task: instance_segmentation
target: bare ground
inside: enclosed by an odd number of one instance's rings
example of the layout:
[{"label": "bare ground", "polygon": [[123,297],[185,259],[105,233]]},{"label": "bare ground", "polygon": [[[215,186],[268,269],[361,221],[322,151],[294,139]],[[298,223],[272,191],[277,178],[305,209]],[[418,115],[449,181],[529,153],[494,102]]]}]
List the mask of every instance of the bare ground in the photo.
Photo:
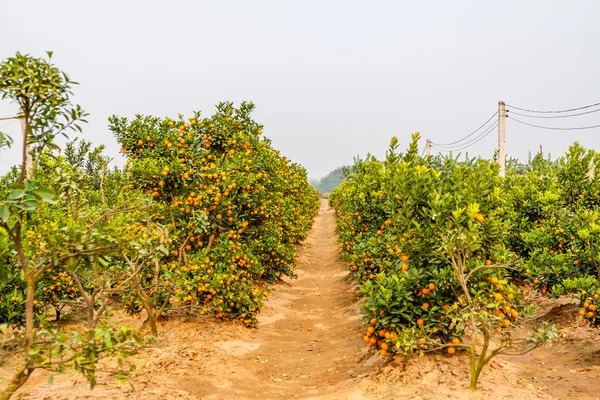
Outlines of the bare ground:
[{"label": "bare ground", "polygon": [[[340,399],[545,399],[600,399],[600,336],[596,331],[580,326],[576,316],[576,306],[532,296],[532,300],[541,307],[538,318],[561,323],[567,339],[553,347],[540,349],[519,358],[497,358],[484,370],[479,391],[473,393],[468,390],[468,368],[466,355],[445,356],[430,355],[420,358],[386,360],[369,352],[362,340],[364,322],[360,319],[358,290],[338,257],[334,213],[325,202],[308,238],[301,246],[297,262],[298,279],[274,286],[268,301],[259,318],[261,328],[253,330],[226,323],[172,320],[161,323],[158,340],[132,359],[137,368],[128,385],[119,385],[110,374],[100,372],[97,386],[93,391],[88,389],[84,379],[71,373],[55,376],[53,384],[48,384],[49,372],[37,371],[14,398],[21,399],[73,400],[78,399]],[[132,321],[117,314],[113,322],[131,325]],[[0,372],[0,376],[8,377],[12,371],[10,362]]]}]

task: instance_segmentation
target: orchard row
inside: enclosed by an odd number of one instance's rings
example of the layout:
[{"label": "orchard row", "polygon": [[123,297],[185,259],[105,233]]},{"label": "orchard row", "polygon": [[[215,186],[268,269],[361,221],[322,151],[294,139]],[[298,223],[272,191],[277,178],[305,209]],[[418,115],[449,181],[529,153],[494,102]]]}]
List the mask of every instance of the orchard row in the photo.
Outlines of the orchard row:
[{"label": "orchard row", "polygon": [[[293,276],[297,243],[306,237],[318,209],[318,194],[308,183],[306,171],[280,154],[262,134],[262,127],[250,117],[254,106],[246,102],[235,108],[232,103],[220,103],[212,116],[202,117],[199,113],[174,119],[139,116],[132,120],[110,117],[110,128],[127,159],[125,168],[110,168],[102,146],[96,149],[88,142],[76,139],[60,150],[55,138],[80,130],[87,114],[71,102],[71,89],[74,83],[48,60],[18,54],[0,63],[0,96],[19,105],[25,140],[15,154],[24,155],[21,163],[0,179],[0,351],[21,352],[20,365],[0,398],[7,399],[21,387],[36,368],[62,371],[68,367],[83,373],[94,386],[96,361],[110,356],[121,357],[114,373],[123,378],[129,370],[123,358],[136,352],[144,343],[139,333],[125,327],[117,330],[107,325],[103,316],[118,309],[144,320],[153,335],[157,333],[159,318],[170,314],[238,321],[253,327],[268,290],[268,283],[285,276]],[[87,335],[70,334],[55,323],[67,315],[73,322],[85,315]],[[0,132],[0,150],[11,151],[12,139]]]},{"label": "orchard row", "polygon": [[471,385],[475,388],[480,369],[496,354],[519,354],[532,349],[554,338],[557,328],[548,324],[534,327],[526,338],[513,338],[513,330],[534,310],[522,302],[523,286],[531,287],[546,296],[573,295],[580,301],[582,321],[592,327],[598,327],[600,252],[600,180],[595,173],[600,168],[600,153],[584,149],[575,142],[564,157],[552,162],[540,154],[524,165],[511,160],[506,178],[499,177],[497,162],[480,159],[460,161],[451,157],[418,157],[419,134],[415,134],[408,150],[400,154],[395,137],[383,161],[371,157],[357,162],[341,185],[329,198],[336,210],[343,257],[358,280],[366,299],[364,313],[368,326],[363,340],[382,354],[440,350],[452,354],[463,349],[470,353],[473,373]]}]

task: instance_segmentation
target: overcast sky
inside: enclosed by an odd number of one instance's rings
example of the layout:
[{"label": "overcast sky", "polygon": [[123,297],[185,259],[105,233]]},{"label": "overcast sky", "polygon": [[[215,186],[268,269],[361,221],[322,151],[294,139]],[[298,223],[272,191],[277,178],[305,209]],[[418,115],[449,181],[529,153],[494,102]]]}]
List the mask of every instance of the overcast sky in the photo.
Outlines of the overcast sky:
[{"label": "overcast sky", "polygon": [[[285,155],[307,167],[310,177],[320,177],[339,165],[352,163],[353,157],[370,152],[382,157],[391,137],[397,135],[403,148],[415,130],[436,143],[454,142],[474,130],[496,111],[499,99],[519,107],[542,110],[571,108],[600,101],[600,0],[479,1],[309,1],[260,0],[218,1],[28,1],[0,0],[0,60],[19,52],[40,56],[53,49],[55,64],[80,83],[73,99],[91,114],[82,137],[107,146],[107,153],[121,163],[117,144],[106,126],[109,114],[131,117],[138,113],[175,117],[198,109],[209,115],[218,101],[253,101],[257,106],[254,118],[265,125],[264,132]],[[536,151],[541,143],[554,157],[562,154],[573,140],[599,150],[600,129],[568,132],[539,130],[507,121],[507,153],[525,159],[529,150]],[[527,120],[541,125],[578,126],[600,124],[600,113],[562,120]],[[470,154],[491,157],[498,142],[495,131],[470,148]],[[15,148],[0,153],[0,171],[17,162]],[[0,130],[18,137],[19,122],[0,121]],[[0,101],[0,117],[15,113],[15,105]]]}]

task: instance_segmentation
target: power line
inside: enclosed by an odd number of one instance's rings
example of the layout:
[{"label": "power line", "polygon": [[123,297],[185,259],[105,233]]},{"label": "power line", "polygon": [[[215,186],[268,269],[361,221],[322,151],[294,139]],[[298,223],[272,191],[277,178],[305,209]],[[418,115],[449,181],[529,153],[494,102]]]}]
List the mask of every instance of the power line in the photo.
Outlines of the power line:
[{"label": "power line", "polygon": [[497,110],[489,119],[474,131],[468,135],[454,142],[442,144],[438,144],[432,143],[432,145],[434,144],[438,146],[444,147],[453,145],[461,142],[477,133],[479,131],[493,119],[498,113]]},{"label": "power line", "polygon": [[591,104],[586,106],[569,109],[561,110],[532,110],[518,107],[510,105],[507,104],[507,107],[526,112],[533,113],[544,113],[542,114],[551,113],[563,113],[577,111],[594,107],[600,105],[600,101],[599,103]]},{"label": "power line", "polygon": [[469,147],[472,143],[476,143],[482,136],[485,136],[491,132],[491,130],[492,130],[498,126],[498,122],[495,123],[495,124],[483,131],[478,135],[472,139],[467,142],[455,145],[441,145],[433,143],[438,149],[443,148],[452,148]]},{"label": "power line", "polygon": [[568,127],[563,128],[559,127],[552,127],[533,124],[522,121],[511,117],[510,119],[519,123],[533,127],[544,129],[553,130],[565,131],[576,130],[583,130],[587,129],[600,128],[600,124],[598,125],[587,126],[581,127]]},{"label": "power line", "polygon": [[531,115],[515,112],[511,110],[507,110],[507,114],[513,114],[530,118],[544,118],[548,119],[561,118],[567,118],[572,117],[589,114],[593,113],[600,112],[600,108],[598,109],[574,114],[564,115]]},{"label": "power line", "polygon": [[461,151],[466,149],[477,143],[489,135],[494,129],[498,127],[498,122],[491,126],[479,135],[468,142],[460,145],[456,146],[456,148],[450,148],[446,149],[432,143],[432,146],[436,148],[439,151],[444,152]]},{"label": "power line", "polygon": [[0,129],[5,127],[15,122],[16,122],[16,120],[12,120],[10,121],[3,123],[5,124],[0,125]]}]

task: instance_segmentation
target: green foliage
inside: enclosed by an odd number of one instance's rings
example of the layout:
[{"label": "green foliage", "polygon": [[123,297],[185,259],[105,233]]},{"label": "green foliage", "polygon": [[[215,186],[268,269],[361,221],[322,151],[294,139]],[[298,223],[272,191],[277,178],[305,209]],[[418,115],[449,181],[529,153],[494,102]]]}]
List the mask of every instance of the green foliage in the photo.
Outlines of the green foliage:
[{"label": "green foliage", "polygon": [[[504,217],[507,211],[506,199],[502,192],[503,180],[498,177],[498,167],[496,163],[478,159],[461,162],[452,158],[430,157],[423,159],[418,156],[418,132],[405,154],[397,152],[398,142],[394,137],[383,163],[370,156],[365,161],[357,160],[354,172],[330,195],[330,202],[336,210],[343,255],[359,280],[365,299],[363,310],[369,325],[364,340],[384,356],[391,352],[406,352],[444,349],[451,355],[458,349],[466,349],[470,351],[472,374],[471,387],[475,390],[480,371],[494,355],[529,351],[553,337],[553,327],[543,327],[529,339],[513,339],[510,328],[521,323],[524,316],[531,313],[531,308],[523,305],[518,288],[512,282],[506,268],[517,269],[521,262],[509,246],[511,224]],[[501,336],[500,343],[495,349],[489,348],[494,331]],[[477,337],[481,337],[484,344],[476,357]],[[462,344],[463,335],[472,338],[471,344]]]}]

